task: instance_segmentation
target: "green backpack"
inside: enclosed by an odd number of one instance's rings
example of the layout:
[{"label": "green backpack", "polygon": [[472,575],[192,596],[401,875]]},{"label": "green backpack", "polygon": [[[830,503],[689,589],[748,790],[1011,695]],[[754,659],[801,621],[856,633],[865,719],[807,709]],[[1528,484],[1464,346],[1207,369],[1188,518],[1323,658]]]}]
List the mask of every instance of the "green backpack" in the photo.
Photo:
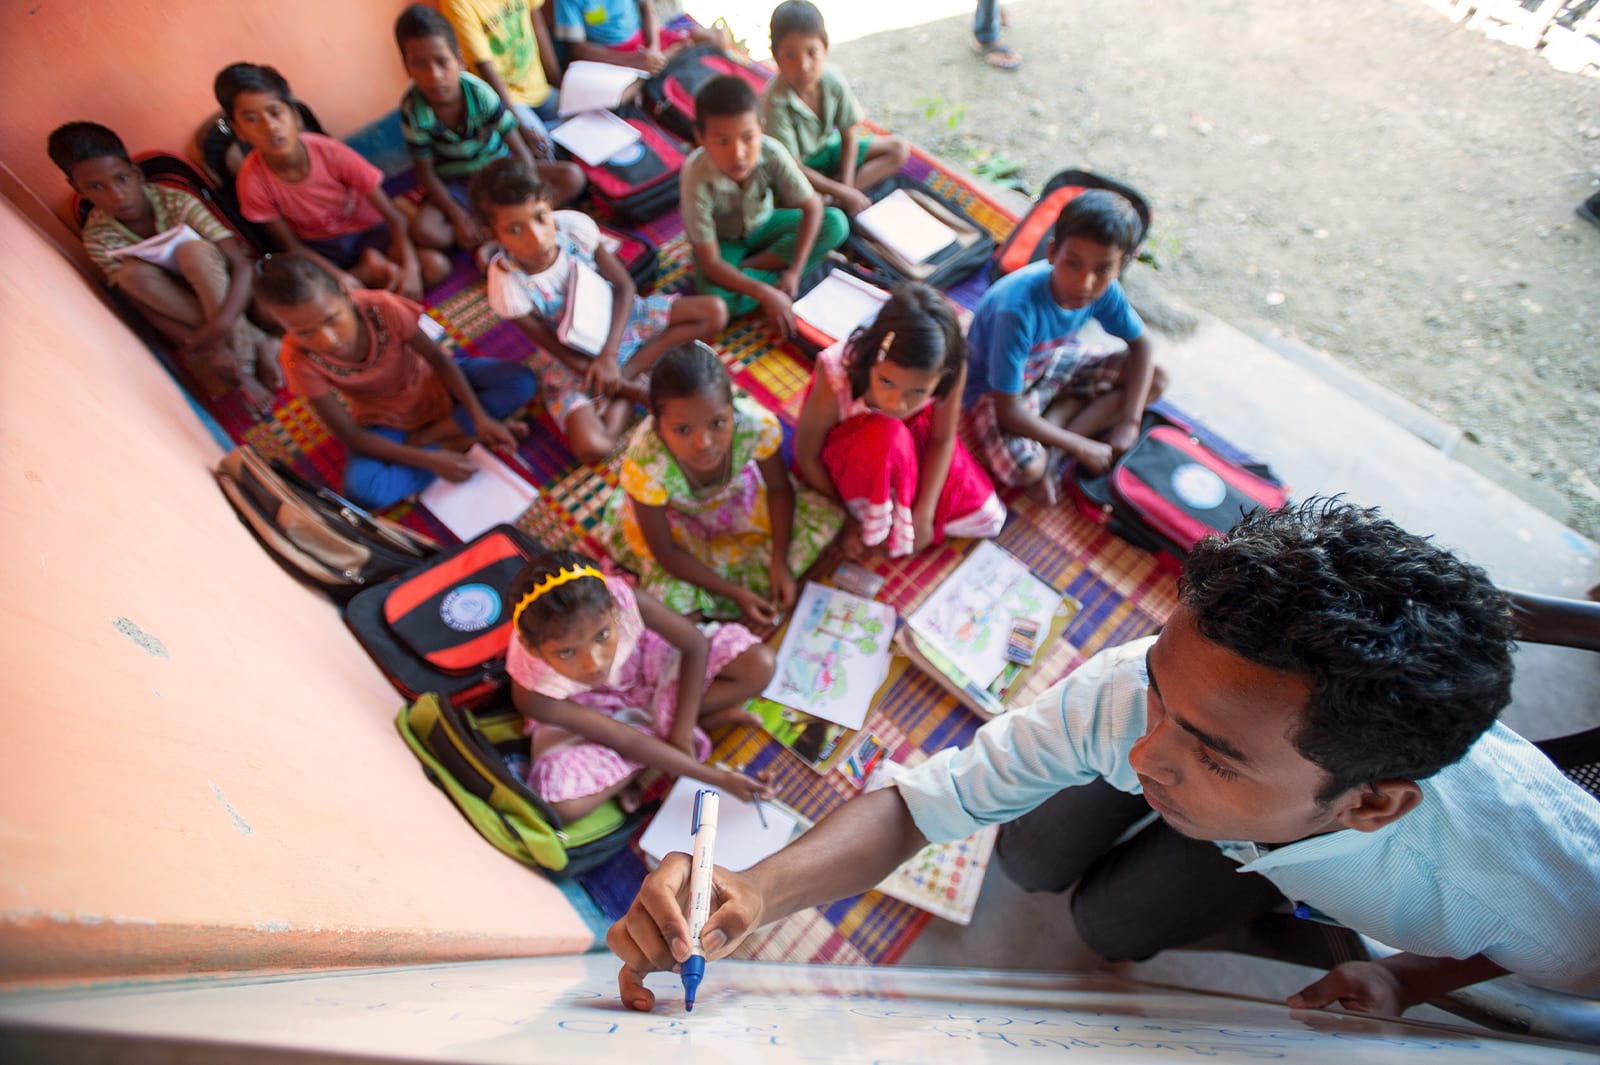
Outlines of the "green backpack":
[{"label": "green backpack", "polygon": [[587,872],[625,847],[640,816],[624,813],[614,799],[570,824],[564,824],[554,810],[507,765],[506,755],[526,757],[529,742],[522,732],[523,717],[510,707],[494,705],[475,712],[461,710],[436,693],[429,692],[402,708],[395,721],[401,736],[423,764],[424,775],[445,792],[484,838],[516,860],[562,878]]}]

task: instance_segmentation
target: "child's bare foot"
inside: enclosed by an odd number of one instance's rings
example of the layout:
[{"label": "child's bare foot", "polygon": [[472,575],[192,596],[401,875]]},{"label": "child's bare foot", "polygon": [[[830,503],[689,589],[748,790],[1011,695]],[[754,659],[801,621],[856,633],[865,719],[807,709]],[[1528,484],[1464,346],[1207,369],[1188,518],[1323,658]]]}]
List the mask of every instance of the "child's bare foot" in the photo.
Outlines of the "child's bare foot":
[{"label": "child's bare foot", "polygon": [[636,775],[623,789],[618,795],[618,801],[624,813],[631,813],[638,810],[650,794],[653,788],[657,787],[666,775],[660,769],[648,768]]},{"label": "child's bare foot", "polygon": [[759,727],[762,721],[747,708],[748,704],[737,704],[737,705],[716,710],[702,716],[699,721],[702,728],[709,730],[729,725],[743,725]]},{"label": "child's bare foot", "polygon": [[461,428],[452,417],[446,416],[409,433],[406,439],[407,444],[416,447],[427,447],[436,445],[442,448],[459,451],[464,451],[471,447],[475,439]]},{"label": "child's bare foot", "polygon": [[262,386],[275,393],[285,385],[279,361],[281,342],[270,336],[263,334],[255,343],[255,376]]},{"label": "child's bare foot", "polygon": [[404,279],[404,271],[401,265],[391,260],[375,249],[368,248],[351,272],[366,288],[373,289],[398,290]]},{"label": "child's bare foot", "polygon": [[512,436],[520,441],[528,439],[531,432],[530,428],[525,421],[518,420],[508,420],[503,423]]},{"label": "child's bare foot", "polygon": [[242,375],[239,386],[247,404],[260,420],[272,416],[275,404],[275,396],[273,391],[268,389],[253,375]]}]

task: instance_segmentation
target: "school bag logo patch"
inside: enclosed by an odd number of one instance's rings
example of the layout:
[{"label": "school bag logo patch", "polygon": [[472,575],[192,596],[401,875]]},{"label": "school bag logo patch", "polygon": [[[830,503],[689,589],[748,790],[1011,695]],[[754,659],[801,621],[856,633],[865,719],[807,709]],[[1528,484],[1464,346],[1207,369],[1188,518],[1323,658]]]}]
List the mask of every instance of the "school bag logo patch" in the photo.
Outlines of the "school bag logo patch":
[{"label": "school bag logo patch", "polygon": [[1225,483],[1215,472],[1201,464],[1190,462],[1179,466],[1171,473],[1171,486],[1176,497],[1188,506],[1196,510],[1209,510],[1221,505],[1226,498],[1227,490]]},{"label": "school bag logo patch", "polygon": [[500,618],[503,606],[500,594],[488,584],[471,583],[459,586],[444,596],[440,604],[440,619],[447,627],[458,632],[475,632],[490,627]]}]

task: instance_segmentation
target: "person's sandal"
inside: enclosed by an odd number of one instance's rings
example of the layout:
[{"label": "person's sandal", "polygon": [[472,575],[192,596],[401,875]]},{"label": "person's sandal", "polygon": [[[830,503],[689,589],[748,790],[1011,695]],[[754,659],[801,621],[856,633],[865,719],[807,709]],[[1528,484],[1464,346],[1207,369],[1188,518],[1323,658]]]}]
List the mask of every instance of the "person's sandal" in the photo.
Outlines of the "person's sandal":
[{"label": "person's sandal", "polygon": [[984,42],[974,39],[974,48],[982,57],[986,64],[996,69],[1009,70],[1017,70],[1023,64],[1020,55],[1000,41]]}]

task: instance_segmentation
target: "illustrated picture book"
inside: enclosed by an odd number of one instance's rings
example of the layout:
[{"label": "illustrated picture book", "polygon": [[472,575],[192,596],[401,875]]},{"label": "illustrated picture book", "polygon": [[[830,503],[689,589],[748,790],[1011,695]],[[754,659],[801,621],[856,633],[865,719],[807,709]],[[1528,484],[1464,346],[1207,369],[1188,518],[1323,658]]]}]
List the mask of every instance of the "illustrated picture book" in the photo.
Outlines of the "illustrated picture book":
[{"label": "illustrated picture book", "polygon": [[860,729],[875,693],[886,678],[892,653],[891,644],[895,631],[896,613],[891,606],[812,582],[806,583],[792,613],[778,653],[775,674],[762,695],[775,702],[850,729]]},{"label": "illustrated picture book", "polygon": [[1081,606],[1034,574],[1023,563],[991,541],[982,541],[952,574],[903,620],[896,637],[896,646],[944,688],[980,715],[990,717],[1006,710],[1006,696],[1019,688],[1039,659],[1026,664],[1007,656],[1017,643],[1015,633],[1020,627],[1036,633],[1029,642],[1043,651],[1055,641]]}]

